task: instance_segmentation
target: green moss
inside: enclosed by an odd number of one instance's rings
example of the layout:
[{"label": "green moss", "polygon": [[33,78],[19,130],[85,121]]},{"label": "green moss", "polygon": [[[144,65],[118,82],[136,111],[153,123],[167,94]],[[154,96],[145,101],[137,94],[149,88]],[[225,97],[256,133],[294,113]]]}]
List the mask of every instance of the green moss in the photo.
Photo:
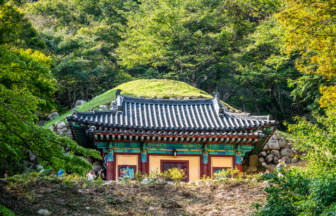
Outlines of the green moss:
[{"label": "green moss", "polygon": [[[199,89],[185,83],[177,81],[161,79],[143,79],[125,83],[118,86],[117,87],[106,92],[89,101],[81,106],[76,108],[76,110],[84,112],[88,112],[92,109],[99,109],[99,105],[110,105],[111,102],[117,98],[115,96],[117,88],[122,90],[121,94],[123,95],[136,97],[143,96],[147,98],[152,98],[152,96],[159,97],[168,98],[180,96],[181,98],[186,97],[199,97],[200,95],[205,98],[212,98],[213,96]],[[47,128],[54,124],[58,121],[63,121],[67,115],[71,115],[71,111],[70,111],[46,123],[43,127]],[[235,109],[227,104],[226,105],[230,108]]]}]

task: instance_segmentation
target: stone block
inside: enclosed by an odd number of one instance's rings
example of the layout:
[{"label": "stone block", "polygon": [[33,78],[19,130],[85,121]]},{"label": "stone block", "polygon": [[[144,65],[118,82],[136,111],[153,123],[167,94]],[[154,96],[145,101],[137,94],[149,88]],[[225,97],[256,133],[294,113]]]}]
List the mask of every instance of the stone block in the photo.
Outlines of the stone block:
[{"label": "stone block", "polygon": [[296,154],[293,150],[286,148],[280,150],[282,151],[280,152],[283,157],[291,157],[295,155]]},{"label": "stone block", "polygon": [[267,156],[265,161],[268,163],[271,163],[273,160],[274,156],[271,154]]},{"label": "stone block", "polygon": [[75,107],[77,107],[82,105],[86,103],[86,101],[84,100],[80,100],[76,101],[74,108]]},{"label": "stone block", "polygon": [[286,140],[281,139],[280,141],[279,139],[279,145],[281,149],[285,148],[289,148],[289,146]]},{"label": "stone block", "polygon": [[274,157],[273,159],[273,163],[276,164],[280,163],[279,162],[279,161],[278,157]]},{"label": "stone block", "polygon": [[59,114],[57,112],[53,112],[49,115],[48,116],[47,118],[50,120],[54,119],[55,118],[59,117]]},{"label": "stone block", "polygon": [[94,172],[98,172],[103,169],[105,168],[102,166],[93,166],[93,170]]},{"label": "stone block", "polygon": [[299,159],[292,159],[290,160],[292,164],[299,162]]},{"label": "stone block", "polygon": [[41,127],[48,122],[45,120],[41,120],[40,122],[39,120],[38,126]]},{"label": "stone block", "polygon": [[271,153],[273,156],[279,158],[277,159],[281,158],[281,154],[280,154],[279,150],[272,150]]},{"label": "stone block", "polygon": [[103,166],[103,162],[99,160],[97,160],[93,162],[93,166]]},{"label": "stone block", "polygon": [[274,150],[280,150],[279,142],[276,140],[270,140],[268,143],[269,149]]},{"label": "stone block", "polygon": [[34,161],[36,160],[37,156],[33,153],[30,151],[29,152],[29,160],[33,162]]},{"label": "stone block", "polygon": [[290,164],[291,162],[290,158],[288,157],[282,157],[281,160],[282,161],[286,164]]},{"label": "stone block", "polygon": [[67,127],[65,123],[66,122],[60,121],[55,123],[56,128],[56,132],[57,134],[61,134],[69,129]]},{"label": "stone block", "polygon": [[267,155],[267,153],[265,151],[261,151],[260,154],[261,157],[266,157]]},{"label": "stone block", "polygon": [[99,108],[102,109],[108,109],[108,106],[106,105],[100,105]]},{"label": "stone block", "polygon": [[269,148],[269,147],[268,143],[266,143],[263,148],[263,150],[268,150]]}]

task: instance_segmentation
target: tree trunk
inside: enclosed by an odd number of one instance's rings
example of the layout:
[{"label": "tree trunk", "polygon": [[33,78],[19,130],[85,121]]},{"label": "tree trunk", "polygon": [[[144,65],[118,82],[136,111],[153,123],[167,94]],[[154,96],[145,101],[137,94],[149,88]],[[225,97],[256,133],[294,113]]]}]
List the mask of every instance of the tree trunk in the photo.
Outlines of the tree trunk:
[{"label": "tree trunk", "polygon": [[196,72],[197,71],[193,72],[192,77],[193,87],[197,87],[196,78]]}]

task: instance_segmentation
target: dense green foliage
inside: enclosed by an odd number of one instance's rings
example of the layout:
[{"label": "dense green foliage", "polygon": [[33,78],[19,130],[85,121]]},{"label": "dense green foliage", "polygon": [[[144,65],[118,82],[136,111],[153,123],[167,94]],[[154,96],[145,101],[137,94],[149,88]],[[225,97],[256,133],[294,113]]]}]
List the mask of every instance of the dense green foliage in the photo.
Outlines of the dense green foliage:
[{"label": "dense green foliage", "polygon": [[313,175],[309,172],[298,169],[290,169],[288,170],[284,169],[280,171],[281,175],[277,175],[272,173],[265,175],[264,179],[269,181],[269,186],[264,190],[268,193],[267,202],[260,211],[256,212],[256,215],[331,215],[335,215],[336,197],[336,177],[334,173],[328,173]]},{"label": "dense green foliage", "polygon": [[[124,1],[116,0],[108,1],[104,0],[86,1],[43,0],[27,4],[24,9],[46,46],[43,51],[51,57],[50,69],[57,82],[57,91],[53,96],[56,100],[56,111],[63,113],[72,108],[77,100],[88,100],[120,84],[133,79],[147,79],[160,78],[173,79],[189,83],[211,94],[215,91],[221,92],[221,99],[239,109],[259,115],[270,114],[277,120],[291,120],[294,115],[303,115],[316,107],[316,102],[320,96],[317,83],[311,83],[315,88],[302,88],[302,83],[308,79],[296,80],[302,76],[295,68],[295,63],[300,53],[284,54],[284,31],[275,15],[284,6],[280,0],[254,0],[222,1],[193,0],[183,1],[178,0]],[[289,88],[287,83],[288,79],[294,80]],[[290,94],[293,89],[294,99]]]},{"label": "dense green foliage", "polygon": [[117,60],[114,51],[121,39],[119,33],[124,27],[126,20],[122,12],[124,6],[127,2],[117,0],[115,1],[108,1],[104,0],[100,1],[66,1],[62,0],[58,1],[44,0],[28,4],[25,9],[34,25],[38,30],[47,47],[44,51],[52,57],[52,62],[50,66],[53,76],[56,77],[58,90],[55,96],[58,102],[58,110],[63,111],[62,107],[73,108],[77,99],[86,100],[90,99],[95,95],[102,93],[126,81],[132,80],[132,78],[118,69]]},{"label": "dense green foliage", "polygon": [[1,205],[0,206],[0,211],[1,215],[6,216],[15,216],[15,214],[13,213],[5,207]]},{"label": "dense green foliage", "polygon": [[21,159],[21,152],[30,151],[37,155],[44,166],[56,169],[63,167],[78,173],[82,173],[86,170],[90,169],[91,165],[81,158],[77,156],[68,156],[63,154],[63,146],[70,147],[74,153],[78,153],[99,158],[98,152],[80,147],[73,141],[68,138],[63,138],[58,136],[50,130],[38,127],[34,123],[37,119],[35,112],[42,111],[49,111],[52,107],[52,96],[56,83],[49,69],[51,59],[36,49],[41,48],[44,43],[39,40],[36,36],[35,31],[19,9],[12,5],[6,2],[1,2],[0,7],[0,63],[1,67],[0,80],[0,139],[1,143],[0,147],[1,157],[0,161],[13,161]]}]

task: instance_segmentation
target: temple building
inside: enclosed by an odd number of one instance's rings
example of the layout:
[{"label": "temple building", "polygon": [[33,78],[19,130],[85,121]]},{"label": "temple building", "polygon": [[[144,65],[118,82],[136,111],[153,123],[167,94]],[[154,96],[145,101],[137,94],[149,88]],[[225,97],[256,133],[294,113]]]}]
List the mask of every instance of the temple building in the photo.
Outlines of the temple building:
[{"label": "temple building", "polygon": [[102,153],[106,170],[107,180],[117,180],[126,169],[132,178],[136,171],[149,174],[149,172],[155,170],[164,171],[174,167],[182,169],[186,169],[187,181],[195,181],[205,176],[212,177],[214,173],[222,169],[229,168],[242,170],[242,161],[250,155],[258,154],[274,131],[277,122],[269,120],[269,116],[250,116],[246,114],[232,113],[225,111],[220,103],[218,92],[213,99],[192,99],[186,98],[182,100],[170,99],[153,99],[124,96],[120,94],[121,90],[117,90],[114,106],[109,110],[93,110],[89,112],[79,112],[74,110],[71,116],[67,116],[67,120],[77,143],[83,147],[97,149]]}]

